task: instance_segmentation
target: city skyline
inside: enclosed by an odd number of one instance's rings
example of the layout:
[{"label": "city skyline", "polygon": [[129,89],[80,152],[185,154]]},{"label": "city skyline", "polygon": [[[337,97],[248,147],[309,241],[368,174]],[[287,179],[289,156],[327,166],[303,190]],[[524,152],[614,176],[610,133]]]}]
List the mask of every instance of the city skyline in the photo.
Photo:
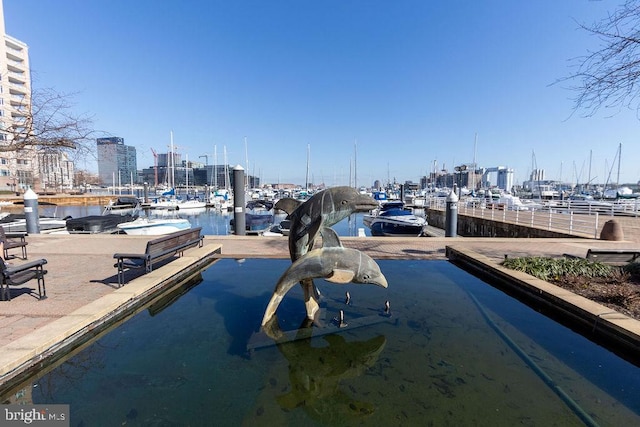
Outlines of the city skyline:
[{"label": "city skyline", "polygon": [[[218,164],[226,163],[241,166],[265,183],[305,183],[308,155],[310,182],[344,186],[357,175],[357,185],[371,186],[374,181],[418,182],[435,167],[452,171],[457,165],[474,163],[486,167],[504,166],[515,170],[515,183],[527,180],[533,169],[544,169],[546,179],[585,183],[590,169],[592,182],[614,182],[617,178],[617,152],[622,143],[621,183],[636,183],[640,177],[640,145],[634,142],[640,123],[634,111],[601,111],[586,119],[573,110],[572,93],[558,80],[571,74],[572,60],[598,47],[597,39],[577,27],[603,18],[619,4],[614,1],[514,2],[494,0],[478,4],[416,1],[388,2],[255,2],[190,1],[162,3],[146,0],[133,2],[97,0],[91,2],[19,0],[4,0],[6,32],[29,45],[34,88],[51,87],[62,93],[73,93],[78,112],[92,114],[96,129],[107,132],[104,136],[119,136],[138,149],[138,170],[154,165],[152,151],[167,152],[172,131],[181,156],[213,164],[215,146]],[[86,168],[98,170],[89,160]]]}]

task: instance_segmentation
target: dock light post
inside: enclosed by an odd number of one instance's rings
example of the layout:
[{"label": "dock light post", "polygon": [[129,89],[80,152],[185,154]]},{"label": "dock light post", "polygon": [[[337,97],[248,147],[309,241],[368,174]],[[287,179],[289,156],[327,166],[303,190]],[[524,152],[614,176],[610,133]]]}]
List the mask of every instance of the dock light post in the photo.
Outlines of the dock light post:
[{"label": "dock light post", "polygon": [[447,196],[446,201],[445,231],[445,237],[455,237],[457,234],[457,224],[458,202],[458,197],[456,194],[457,189],[455,183],[453,188],[449,195]]},{"label": "dock light post", "polygon": [[234,218],[234,234],[239,235],[246,235],[246,222],[244,208],[245,210],[245,190],[244,192],[245,176],[244,169],[239,164],[233,168],[233,178]]},{"label": "dock light post", "polygon": [[34,234],[40,234],[38,207],[38,197],[36,193],[29,187],[25,193],[23,197],[24,201],[24,210],[26,222],[26,228],[27,233]]}]

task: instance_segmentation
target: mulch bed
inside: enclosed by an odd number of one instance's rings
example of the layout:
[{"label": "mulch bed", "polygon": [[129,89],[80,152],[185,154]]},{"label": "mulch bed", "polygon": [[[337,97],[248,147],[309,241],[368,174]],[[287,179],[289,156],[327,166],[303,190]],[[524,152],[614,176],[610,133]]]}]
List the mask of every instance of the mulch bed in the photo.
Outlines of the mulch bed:
[{"label": "mulch bed", "polygon": [[640,321],[640,276],[621,273],[609,278],[588,278],[580,276],[568,276],[560,277],[555,280],[549,282],[608,307],[635,319]]}]

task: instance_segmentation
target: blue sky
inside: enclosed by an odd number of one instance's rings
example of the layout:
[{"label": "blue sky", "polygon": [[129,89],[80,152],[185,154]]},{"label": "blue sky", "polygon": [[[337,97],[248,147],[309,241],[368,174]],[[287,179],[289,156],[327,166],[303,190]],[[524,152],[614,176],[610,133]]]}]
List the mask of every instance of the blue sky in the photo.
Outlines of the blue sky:
[{"label": "blue sky", "polygon": [[[332,185],[347,185],[357,156],[357,184],[370,186],[374,180],[418,181],[436,165],[440,169],[474,161],[483,167],[506,166],[514,169],[517,183],[527,178],[533,166],[544,170],[548,179],[587,182],[591,152],[591,177],[596,183],[617,180],[616,152],[622,143],[621,183],[640,180],[640,123],[635,111],[602,111],[589,119],[573,113],[572,94],[563,84],[552,84],[572,71],[570,60],[598,47],[598,40],[579,29],[577,22],[591,23],[605,16],[622,0],[525,0],[447,1],[409,0],[329,1],[103,0],[4,0],[6,32],[29,45],[34,87],[53,88],[62,93],[73,93],[77,112],[94,116],[94,127],[137,147],[139,168],[153,166],[152,149],[167,153],[171,130],[179,152],[193,160],[213,162],[214,146],[221,165],[225,146],[228,164],[246,167],[265,182],[305,183],[307,146],[310,152],[310,181]],[[77,166],[96,169],[92,163]]]}]

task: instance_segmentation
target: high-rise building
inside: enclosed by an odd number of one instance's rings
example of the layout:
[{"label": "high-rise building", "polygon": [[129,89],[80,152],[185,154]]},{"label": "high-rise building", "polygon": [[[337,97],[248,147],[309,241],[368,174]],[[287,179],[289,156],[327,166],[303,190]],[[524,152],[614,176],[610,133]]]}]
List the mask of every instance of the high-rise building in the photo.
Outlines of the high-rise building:
[{"label": "high-rise building", "polygon": [[[16,134],[28,132],[27,124],[31,115],[31,84],[28,45],[23,42],[6,34],[2,0],[0,0],[0,37],[2,41],[0,45],[0,144],[7,144],[11,142]],[[33,185],[37,174],[37,158],[33,150],[14,151],[0,152],[0,189],[17,191]]]},{"label": "high-rise building", "polygon": [[107,138],[97,138],[98,172],[101,182],[106,185],[118,185],[133,184],[137,183],[137,163],[136,150],[134,146],[128,146],[124,144],[124,139],[120,137],[111,137]]}]

